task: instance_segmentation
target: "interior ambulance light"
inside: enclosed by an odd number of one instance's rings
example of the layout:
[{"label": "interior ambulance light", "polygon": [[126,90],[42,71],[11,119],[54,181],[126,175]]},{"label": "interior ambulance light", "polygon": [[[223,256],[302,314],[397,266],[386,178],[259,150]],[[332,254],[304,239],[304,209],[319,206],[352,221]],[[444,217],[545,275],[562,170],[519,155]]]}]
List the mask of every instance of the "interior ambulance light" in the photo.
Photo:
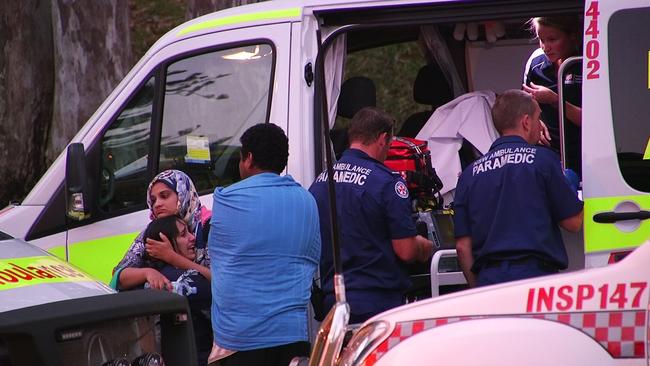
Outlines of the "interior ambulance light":
[{"label": "interior ambulance light", "polygon": [[504,37],[506,32],[504,23],[499,21],[485,21],[480,24],[475,22],[463,23],[456,23],[454,28],[453,35],[454,39],[461,42],[466,36],[471,41],[476,41],[479,37],[479,26],[482,25],[484,29],[485,38],[488,43],[494,43],[500,38]]},{"label": "interior ambulance light", "polygon": [[262,58],[259,54],[259,46],[255,46],[255,50],[253,52],[243,51],[238,52],[231,54],[222,56],[223,59],[230,60],[252,60]]}]

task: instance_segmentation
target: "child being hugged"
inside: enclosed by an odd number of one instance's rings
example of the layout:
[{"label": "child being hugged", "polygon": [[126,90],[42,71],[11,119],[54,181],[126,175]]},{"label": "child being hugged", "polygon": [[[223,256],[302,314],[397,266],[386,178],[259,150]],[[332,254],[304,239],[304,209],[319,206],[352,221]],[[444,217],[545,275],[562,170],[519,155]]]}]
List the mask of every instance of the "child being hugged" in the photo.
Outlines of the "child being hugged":
[{"label": "child being hugged", "polygon": [[[157,272],[171,283],[172,291],[187,298],[190,305],[197,349],[199,365],[206,365],[208,356],[212,346],[212,333],[210,315],[211,300],[210,269],[200,264],[197,269],[186,269],[178,268],[160,259],[166,256],[157,256],[149,260],[153,268],[144,268],[138,269],[144,272],[149,270]],[[196,259],[195,237],[188,229],[187,225],[179,216],[173,215],[153,220],[144,231],[144,238],[170,244],[174,252],[192,261]],[[148,276],[144,275],[141,284],[145,287],[162,288],[154,284],[149,284],[148,280],[155,280],[156,276]]]}]

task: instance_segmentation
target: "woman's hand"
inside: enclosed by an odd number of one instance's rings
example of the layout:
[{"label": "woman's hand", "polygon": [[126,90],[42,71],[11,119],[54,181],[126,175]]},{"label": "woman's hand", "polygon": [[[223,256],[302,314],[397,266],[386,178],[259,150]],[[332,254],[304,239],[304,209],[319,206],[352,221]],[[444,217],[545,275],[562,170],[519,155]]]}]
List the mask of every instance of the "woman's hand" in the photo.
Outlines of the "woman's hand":
[{"label": "woman's hand", "polygon": [[548,129],[546,125],[543,121],[540,120],[541,130],[540,134],[540,138],[538,142],[538,144],[551,147],[550,140],[551,142],[551,137]]},{"label": "woman's hand", "polygon": [[146,282],[150,284],[150,288],[162,290],[172,291],[172,286],[170,281],[158,271],[149,267],[146,272]]},{"label": "woman's hand", "polygon": [[539,86],[531,82],[530,86],[523,84],[523,90],[532,95],[537,102],[541,104],[548,104],[553,105],[557,108],[558,99],[558,95],[550,89],[543,86]]},{"label": "woman's hand", "polygon": [[149,238],[146,239],[145,247],[148,254],[152,257],[160,260],[170,264],[174,259],[177,255],[173,248],[169,239],[162,233],[160,233],[161,241],[159,241]]}]

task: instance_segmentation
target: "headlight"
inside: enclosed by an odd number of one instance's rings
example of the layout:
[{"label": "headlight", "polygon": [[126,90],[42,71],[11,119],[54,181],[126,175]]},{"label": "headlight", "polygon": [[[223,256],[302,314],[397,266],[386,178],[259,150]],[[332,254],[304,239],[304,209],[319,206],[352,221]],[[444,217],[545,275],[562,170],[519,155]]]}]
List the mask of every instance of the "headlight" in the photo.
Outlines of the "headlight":
[{"label": "headlight", "polygon": [[364,360],[367,355],[375,349],[388,334],[390,327],[388,323],[384,321],[376,321],[368,324],[361,328],[352,338],[343,352],[339,360],[339,365],[348,366],[357,365]]}]

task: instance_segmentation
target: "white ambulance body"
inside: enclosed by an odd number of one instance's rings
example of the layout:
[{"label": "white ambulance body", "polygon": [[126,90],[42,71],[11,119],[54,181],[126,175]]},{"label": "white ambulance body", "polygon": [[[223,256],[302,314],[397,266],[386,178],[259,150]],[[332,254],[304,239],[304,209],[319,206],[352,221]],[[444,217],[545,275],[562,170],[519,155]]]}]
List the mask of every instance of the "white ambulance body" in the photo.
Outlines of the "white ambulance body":
[{"label": "white ambulance body", "polygon": [[421,301],[385,312],[367,321],[352,338],[337,365],[429,365],[434,364],[457,365],[600,365],[648,365],[648,337],[650,330],[648,319],[648,284],[650,280],[650,245],[644,244],[620,262],[601,268],[578,271],[458,292],[433,299]]},{"label": "white ambulance body", "polygon": [[[308,187],[323,167],[322,101],[325,94],[331,126],[335,126],[340,90],[347,78],[345,63],[359,62],[363,57],[385,57],[391,63],[392,47],[407,47],[403,57],[440,65],[454,96],[486,88],[497,92],[520,87],[526,55],[537,47],[522,24],[533,15],[584,14],[583,93],[583,198],[585,202],[585,235],[567,236],[572,269],[605,266],[650,238],[650,223],[646,220],[650,206],[650,149],[648,145],[648,54],[650,38],[641,30],[650,20],[650,3],[642,0],[457,1],[405,0],[278,0],[230,9],[195,19],[176,28],[160,39],[136,65],[71,141],[84,145],[86,170],[83,202],[86,209],[81,220],[66,220],[66,178],[66,152],[62,153],[22,203],[0,211],[0,230],[24,239],[67,260],[107,283],[112,269],[132,241],[149,221],[144,194],[149,180],[158,172],[172,167],[189,173],[207,207],[211,207],[213,188],[238,180],[239,136],[255,123],[272,122],[283,128],[290,139],[290,156],[286,172]],[[502,25],[506,35],[491,43],[481,28],[496,21]],[[469,39],[455,40],[456,25],[467,24]],[[319,63],[324,62],[324,84],[319,82]],[[411,80],[399,93],[411,94]],[[442,86],[434,84],[432,94]],[[319,45],[318,30],[323,36]]]},{"label": "white ambulance body", "polygon": [[[566,237],[573,269],[602,267],[453,294],[391,310],[370,320],[356,333],[339,362],[346,364],[531,364],[648,365],[648,293],[650,246],[640,246],[650,238],[650,149],[648,145],[650,105],[650,38],[645,30],[650,22],[650,3],[646,0],[487,0],[483,1],[381,0],[277,0],[236,8],[198,18],[174,29],[157,42],[108,97],[71,142],[83,144],[86,170],[82,192],[71,190],[74,170],[66,172],[67,153],[61,155],[21,204],[0,211],[0,230],[52,252],[105,281],[135,236],[149,222],[144,195],[148,181],[160,170],[175,168],[188,172],[209,208],[214,187],[238,180],[239,135],[254,123],[271,122],[283,127],[290,140],[290,155],[286,172],[308,187],[323,167],[322,100],[325,95],[332,128],[340,92],[347,76],[345,64],[379,56],[388,66],[397,46],[400,56],[440,65],[454,97],[475,90],[519,88],[526,55],[537,46],[522,25],[529,17],[571,13],[584,15],[582,131],[584,236]],[[506,36],[493,42],[483,38],[480,27],[496,21],[503,24]],[[66,198],[72,191],[83,211],[78,220],[66,220]],[[453,35],[458,24],[467,25],[469,39]],[[319,83],[319,63],[324,62],[324,83]],[[639,248],[619,263],[607,266],[635,248]],[[410,83],[398,92],[411,94]],[[443,86],[434,84],[432,93]]]}]

